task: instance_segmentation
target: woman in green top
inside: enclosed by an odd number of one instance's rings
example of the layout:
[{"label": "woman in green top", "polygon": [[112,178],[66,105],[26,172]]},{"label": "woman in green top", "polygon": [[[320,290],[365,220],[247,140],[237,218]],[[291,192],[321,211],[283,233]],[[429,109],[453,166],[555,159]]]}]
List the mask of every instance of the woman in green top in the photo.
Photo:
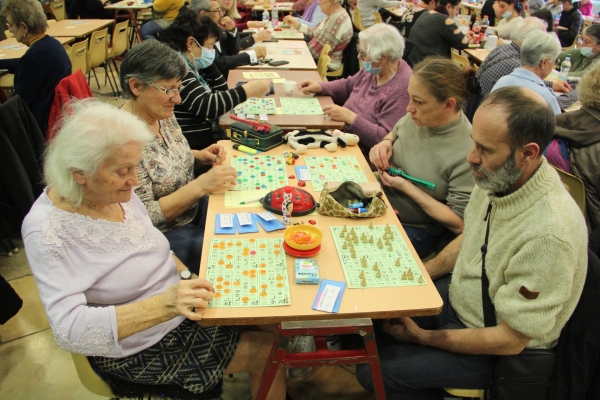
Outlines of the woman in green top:
[{"label": "woman in green top", "polygon": [[[370,161],[376,166],[387,197],[398,215],[408,236],[420,257],[425,257],[431,252],[446,230],[455,235],[462,233],[464,210],[469,200],[474,183],[466,158],[473,145],[471,137],[471,124],[460,109],[469,95],[466,79],[459,67],[447,58],[430,57],[415,66],[408,85],[409,103],[406,116],[400,119],[390,133],[379,143],[371,148],[369,155]],[[433,189],[412,182],[399,176],[392,176],[387,172],[390,167],[403,169],[407,175],[436,184]]]},{"label": "woman in green top", "polygon": [[592,25],[584,29],[582,36],[582,47],[581,47],[563,52],[559,57],[559,64],[565,59],[567,55],[571,55],[571,68],[569,72],[569,76],[579,77],[583,76],[600,58],[600,25]]}]

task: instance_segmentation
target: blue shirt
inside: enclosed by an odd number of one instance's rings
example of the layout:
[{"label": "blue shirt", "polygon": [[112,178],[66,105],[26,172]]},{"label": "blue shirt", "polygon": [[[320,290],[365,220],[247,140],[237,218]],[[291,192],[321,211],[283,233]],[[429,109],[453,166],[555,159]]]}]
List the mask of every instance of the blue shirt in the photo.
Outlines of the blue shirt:
[{"label": "blue shirt", "polygon": [[509,75],[507,75],[499,79],[490,92],[493,92],[501,88],[511,86],[517,86],[529,88],[539,94],[551,107],[556,115],[561,114],[561,109],[555,96],[551,88],[546,87],[543,80],[533,73],[523,68],[517,68]]}]

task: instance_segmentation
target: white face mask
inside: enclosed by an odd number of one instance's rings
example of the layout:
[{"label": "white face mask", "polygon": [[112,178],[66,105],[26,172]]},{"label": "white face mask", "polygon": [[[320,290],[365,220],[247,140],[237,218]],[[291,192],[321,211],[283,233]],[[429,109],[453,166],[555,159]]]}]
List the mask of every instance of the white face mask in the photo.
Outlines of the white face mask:
[{"label": "white face mask", "polygon": [[593,55],[594,55],[592,49],[594,48],[592,47],[582,47],[578,50],[580,50],[580,54],[584,56],[585,57],[589,57]]}]

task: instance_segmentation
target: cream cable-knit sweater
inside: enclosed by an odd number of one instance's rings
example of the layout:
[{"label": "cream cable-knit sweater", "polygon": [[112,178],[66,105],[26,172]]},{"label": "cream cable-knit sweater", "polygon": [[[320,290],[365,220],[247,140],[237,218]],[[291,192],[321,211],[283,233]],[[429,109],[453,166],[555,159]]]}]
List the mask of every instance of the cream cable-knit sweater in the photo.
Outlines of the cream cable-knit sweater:
[{"label": "cream cable-knit sweater", "polygon": [[[587,270],[587,231],[581,211],[562,184],[556,172],[544,158],[543,163],[530,180],[516,192],[504,197],[496,197],[475,186],[465,213],[465,226],[462,246],[455,266],[450,289],[450,301],[462,322],[468,327],[484,327],[481,294],[481,247],[484,242],[486,223],[484,219],[490,199],[493,204],[486,262],[486,270],[490,282],[489,292],[496,311],[497,322],[505,321],[515,330],[532,339],[526,348],[552,348],[556,343],[563,328],[577,304],[583,287]],[[537,299],[528,299],[519,292],[523,286],[530,292],[539,292]]]}]

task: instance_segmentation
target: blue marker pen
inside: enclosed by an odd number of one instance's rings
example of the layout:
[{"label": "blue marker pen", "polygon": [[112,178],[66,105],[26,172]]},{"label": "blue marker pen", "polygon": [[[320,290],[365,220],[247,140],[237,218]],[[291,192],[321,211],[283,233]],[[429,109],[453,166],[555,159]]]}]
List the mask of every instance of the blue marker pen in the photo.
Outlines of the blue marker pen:
[{"label": "blue marker pen", "polygon": [[358,203],[353,203],[348,205],[349,208],[359,208],[364,207],[363,203],[361,202],[356,202]]}]

